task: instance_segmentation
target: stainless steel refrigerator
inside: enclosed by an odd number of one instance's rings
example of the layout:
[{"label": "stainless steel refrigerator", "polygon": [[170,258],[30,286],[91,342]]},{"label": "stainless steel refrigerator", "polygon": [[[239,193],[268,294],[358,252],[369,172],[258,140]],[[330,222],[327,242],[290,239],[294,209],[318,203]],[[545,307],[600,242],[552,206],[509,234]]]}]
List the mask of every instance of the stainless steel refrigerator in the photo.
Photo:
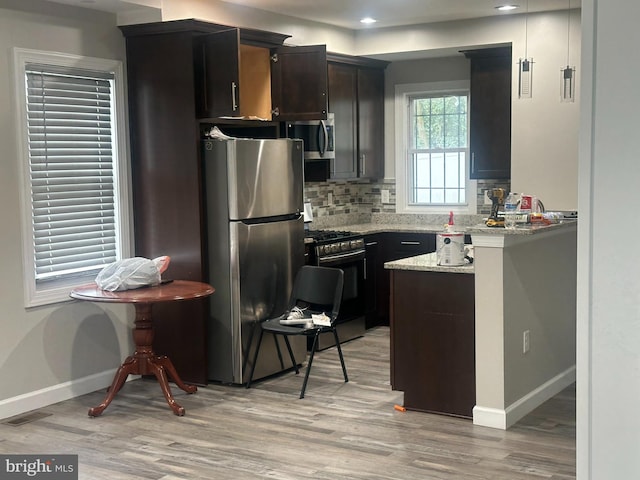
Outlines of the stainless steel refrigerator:
[{"label": "stainless steel refrigerator", "polygon": [[[301,139],[231,139],[231,140],[203,140],[203,169],[207,240],[208,282],[217,289],[210,299],[210,315],[207,334],[208,364],[208,378],[213,381],[243,385],[248,379],[261,321],[281,314],[286,310],[295,275],[304,262],[303,185],[303,147]],[[261,378],[283,370],[276,346],[276,339],[265,335],[257,362],[254,378]],[[300,364],[306,356],[306,338],[292,337],[294,354]],[[279,343],[284,369],[291,368],[289,357],[283,341]]]}]

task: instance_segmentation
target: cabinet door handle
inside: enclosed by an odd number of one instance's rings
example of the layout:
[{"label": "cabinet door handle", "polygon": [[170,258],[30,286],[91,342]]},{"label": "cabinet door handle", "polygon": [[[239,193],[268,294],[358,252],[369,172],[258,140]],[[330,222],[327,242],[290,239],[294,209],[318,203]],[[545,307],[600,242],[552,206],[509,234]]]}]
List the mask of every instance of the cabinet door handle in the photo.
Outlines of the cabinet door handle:
[{"label": "cabinet door handle", "polygon": [[236,99],[237,97],[237,86],[235,82],[231,83],[232,103],[232,109],[235,113],[238,107]]},{"label": "cabinet door handle", "polygon": [[400,244],[403,245],[421,245],[421,242],[417,241],[401,241]]},{"label": "cabinet door handle", "polygon": [[367,280],[367,261],[366,257],[362,260],[364,260],[364,269],[363,267],[364,275],[364,280]]},{"label": "cabinet door handle", "polygon": [[363,176],[367,175],[366,174],[366,156],[363,152],[361,155],[360,168],[360,174]]},{"label": "cabinet door handle", "polygon": [[376,241],[372,242],[366,243],[366,246],[374,246],[378,244],[378,243],[379,242]]},{"label": "cabinet door handle", "polygon": [[208,87],[207,89],[208,81],[208,71],[207,67],[208,67],[204,45],[201,45],[201,52],[202,60],[201,60],[203,68],[202,78],[203,82],[202,88],[203,94],[203,106],[202,104],[203,111],[209,111],[208,98]]},{"label": "cabinet door handle", "polygon": [[475,172],[475,154],[473,151],[471,154],[471,172]]}]

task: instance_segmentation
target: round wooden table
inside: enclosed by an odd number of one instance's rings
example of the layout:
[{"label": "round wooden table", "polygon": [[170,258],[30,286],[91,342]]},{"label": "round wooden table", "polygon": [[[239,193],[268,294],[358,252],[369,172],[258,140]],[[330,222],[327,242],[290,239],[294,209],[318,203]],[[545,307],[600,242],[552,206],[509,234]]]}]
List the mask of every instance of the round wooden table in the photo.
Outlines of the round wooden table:
[{"label": "round wooden table", "polygon": [[100,405],[89,409],[88,415],[92,417],[99,416],[106,409],[122,386],[129,375],[143,375],[154,374],[158,381],[169,406],[173,411],[175,415],[181,416],[185,415],[185,409],[174,400],[168,382],[168,377],[172,379],[178,387],[188,393],[193,393],[197,392],[197,387],[192,385],[186,385],[181,379],[171,361],[167,356],[155,354],[152,349],[153,335],[152,307],[154,303],[187,300],[205,297],[215,292],[214,288],[205,283],[192,281],[177,280],[164,284],[131,290],[112,292],[103,290],[92,284],[76,288],[69,294],[72,298],[85,301],[119,303],[132,303],[135,307],[135,326],[132,331],[136,348],[134,354],[126,358],[123,364],[119,367],[103,401]]}]

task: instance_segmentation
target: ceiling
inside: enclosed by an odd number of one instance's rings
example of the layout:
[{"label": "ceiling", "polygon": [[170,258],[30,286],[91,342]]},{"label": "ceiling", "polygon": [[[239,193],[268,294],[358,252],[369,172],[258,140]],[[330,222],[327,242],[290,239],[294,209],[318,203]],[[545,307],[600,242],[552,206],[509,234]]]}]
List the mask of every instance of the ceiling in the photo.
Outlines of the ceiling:
[{"label": "ceiling", "polygon": [[[519,13],[548,11],[579,7],[582,0],[220,0],[227,3],[243,6],[354,30],[369,28],[379,28],[476,18],[500,15],[510,15]],[[57,2],[116,13],[124,13],[142,5],[161,8],[161,0],[50,0]],[[499,12],[495,7],[506,3],[518,4],[521,8],[508,12]],[[368,16],[378,20],[375,24],[367,26],[360,23],[360,19]]]},{"label": "ceiling", "polygon": [[[569,8],[569,0],[321,0],[221,0],[227,3],[236,4],[336,26],[351,29],[377,28],[458,20],[519,13],[555,10],[563,10]],[[518,4],[521,8],[508,12],[500,12],[494,7],[508,3]],[[359,20],[364,17],[376,18],[377,22],[370,26],[362,25]],[[571,8],[579,7],[581,0],[571,0]]]}]

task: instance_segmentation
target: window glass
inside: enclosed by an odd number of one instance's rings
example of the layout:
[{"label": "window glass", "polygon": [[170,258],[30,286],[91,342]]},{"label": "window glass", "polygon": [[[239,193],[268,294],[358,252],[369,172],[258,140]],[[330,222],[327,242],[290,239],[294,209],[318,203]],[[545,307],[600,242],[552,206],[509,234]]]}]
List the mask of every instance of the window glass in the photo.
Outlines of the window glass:
[{"label": "window glass", "polygon": [[409,122],[411,135],[409,142],[410,147],[407,152],[409,193],[408,191],[409,205],[467,205],[466,181],[468,141],[467,94],[441,94],[421,94],[409,96]]}]

